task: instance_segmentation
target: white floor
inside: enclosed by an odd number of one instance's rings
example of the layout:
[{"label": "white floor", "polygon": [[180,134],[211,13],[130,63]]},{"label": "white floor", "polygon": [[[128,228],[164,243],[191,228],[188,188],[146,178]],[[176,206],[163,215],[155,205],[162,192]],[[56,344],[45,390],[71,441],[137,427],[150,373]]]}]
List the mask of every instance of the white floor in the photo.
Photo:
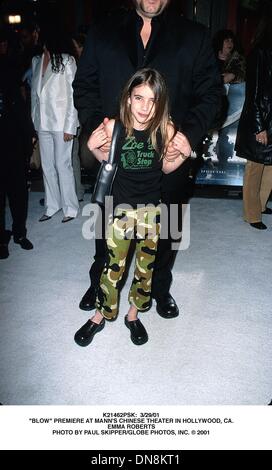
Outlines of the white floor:
[{"label": "white floor", "polygon": [[88,348],[81,348],[73,342],[74,333],[89,318],[89,313],[79,310],[78,304],[89,283],[88,272],[94,249],[94,241],[83,239],[82,228],[89,218],[82,214],[75,220],[66,224],[61,224],[62,214],[58,214],[49,221],[41,223],[37,221],[43,212],[39,204],[42,193],[31,193],[28,224],[28,236],[34,245],[34,250],[27,252],[11,241],[9,246],[10,254],[8,260],[0,260],[1,290],[0,402],[5,405],[190,405],[267,405],[272,397],[272,378],[271,355],[272,346],[271,285],[271,266],[272,216],[263,216],[270,228],[266,231],[257,231],[244,223],[241,216],[243,203],[239,200],[194,199],[191,204],[191,239],[189,249],[179,252],[174,269],[172,293],[180,307],[180,317],[166,321],[156,313],[155,307],[141,317],[149,335],[149,342],[140,348],[132,344],[123,320],[126,311],[128,286],[122,292],[120,315],[115,323],[109,323]]}]

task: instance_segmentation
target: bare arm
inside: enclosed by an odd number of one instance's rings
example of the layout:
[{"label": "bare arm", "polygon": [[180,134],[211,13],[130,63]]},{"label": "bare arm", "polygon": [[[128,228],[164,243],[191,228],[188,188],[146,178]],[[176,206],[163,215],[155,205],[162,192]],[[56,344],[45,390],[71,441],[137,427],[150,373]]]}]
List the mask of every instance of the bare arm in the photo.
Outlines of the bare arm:
[{"label": "bare arm", "polygon": [[[110,149],[111,145],[111,137],[112,133],[110,133],[109,135],[108,133],[108,138],[106,144],[101,147],[101,150],[106,153],[108,153]],[[109,121],[110,121],[108,117],[106,117],[103,119],[103,123],[105,127]]]},{"label": "bare arm", "polygon": [[102,149],[111,138],[115,120],[111,119],[106,123],[102,122],[92,133],[87,143],[89,149],[94,155],[96,159],[101,163],[103,160],[108,161],[109,151],[103,151]]},{"label": "bare arm", "polygon": [[163,161],[163,165],[162,170],[166,174],[174,171],[190,156],[191,152],[191,148],[188,140],[185,135],[178,131],[174,136],[174,129],[172,125],[173,124],[169,124],[168,129],[169,135],[168,137],[169,141]]},{"label": "bare arm", "polygon": [[73,57],[68,57],[65,66],[64,73],[66,92],[66,107],[64,123],[64,128],[63,126],[64,134],[64,141],[68,141],[72,139],[75,134],[76,136],[78,124],[78,115],[76,110],[74,106],[73,98],[73,94],[72,83],[75,76],[76,70],[76,63]]}]

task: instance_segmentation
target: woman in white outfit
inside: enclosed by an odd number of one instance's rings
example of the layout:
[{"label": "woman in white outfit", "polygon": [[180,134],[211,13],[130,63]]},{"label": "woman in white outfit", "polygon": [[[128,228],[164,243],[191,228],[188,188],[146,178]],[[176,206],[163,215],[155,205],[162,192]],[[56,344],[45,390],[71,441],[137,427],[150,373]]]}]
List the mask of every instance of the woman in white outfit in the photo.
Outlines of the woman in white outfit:
[{"label": "woman in white outfit", "polygon": [[73,103],[72,83],[76,72],[76,64],[74,58],[67,54],[63,53],[56,36],[51,35],[44,42],[44,51],[42,55],[34,57],[32,63],[31,103],[34,126],[38,134],[45,191],[45,213],[38,221],[47,221],[62,208],[64,216],[62,222],[70,221],[77,216],[79,206],[75,190],[75,184],[72,163],[72,154],[73,138],[77,132],[78,122],[77,113]]}]

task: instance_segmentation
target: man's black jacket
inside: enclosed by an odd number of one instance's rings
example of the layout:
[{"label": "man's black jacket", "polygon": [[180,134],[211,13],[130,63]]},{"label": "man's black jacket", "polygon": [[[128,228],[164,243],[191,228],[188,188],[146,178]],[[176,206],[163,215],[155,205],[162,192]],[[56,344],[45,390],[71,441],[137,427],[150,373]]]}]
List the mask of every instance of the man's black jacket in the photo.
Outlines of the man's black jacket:
[{"label": "man's black jacket", "polygon": [[[194,149],[209,129],[218,110],[221,92],[221,83],[213,51],[210,42],[209,35],[205,27],[179,16],[170,15],[166,9],[159,18],[159,31],[150,46],[143,65],[157,69],[165,78],[169,89],[171,116],[176,125],[186,136]],[[79,119],[85,130],[91,133],[102,121],[104,117],[115,117],[118,113],[120,93],[124,84],[137,68],[136,11],[129,11],[108,17],[101,24],[91,26],[73,85],[74,89],[74,101],[79,113]],[[164,176],[164,185],[171,185],[171,191],[179,188],[179,168],[176,172]]]}]

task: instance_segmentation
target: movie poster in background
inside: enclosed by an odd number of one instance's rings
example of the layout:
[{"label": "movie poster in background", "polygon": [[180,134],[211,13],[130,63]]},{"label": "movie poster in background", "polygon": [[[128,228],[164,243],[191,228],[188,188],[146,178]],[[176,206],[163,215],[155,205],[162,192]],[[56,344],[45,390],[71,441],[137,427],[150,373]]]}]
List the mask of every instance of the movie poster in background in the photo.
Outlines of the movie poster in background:
[{"label": "movie poster in background", "polygon": [[245,82],[239,83],[228,84],[224,86],[228,102],[228,109],[226,119],[221,128],[209,132],[205,140],[203,151],[204,163],[199,171],[196,182],[197,184],[212,185],[243,186],[243,179],[245,160],[237,156],[234,148],[236,137],[238,124],[242,109],[245,97]]}]

